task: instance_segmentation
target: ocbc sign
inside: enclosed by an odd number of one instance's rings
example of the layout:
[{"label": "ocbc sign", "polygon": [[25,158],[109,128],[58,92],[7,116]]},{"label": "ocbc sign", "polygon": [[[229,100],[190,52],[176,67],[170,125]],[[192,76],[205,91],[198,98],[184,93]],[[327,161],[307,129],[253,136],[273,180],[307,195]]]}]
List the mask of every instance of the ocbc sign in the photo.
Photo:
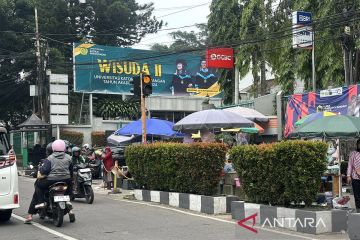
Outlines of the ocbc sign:
[{"label": "ocbc sign", "polygon": [[206,54],[206,61],[207,67],[212,68],[221,68],[232,69],[234,64],[233,61],[234,52],[232,48],[216,48],[212,49],[207,49]]},{"label": "ocbc sign", "polygon": [[232,60],[232,56],[227,55],[215,54],[216,53],[210,55],[210,57],[211,60],[219,60],[230,61]]}]

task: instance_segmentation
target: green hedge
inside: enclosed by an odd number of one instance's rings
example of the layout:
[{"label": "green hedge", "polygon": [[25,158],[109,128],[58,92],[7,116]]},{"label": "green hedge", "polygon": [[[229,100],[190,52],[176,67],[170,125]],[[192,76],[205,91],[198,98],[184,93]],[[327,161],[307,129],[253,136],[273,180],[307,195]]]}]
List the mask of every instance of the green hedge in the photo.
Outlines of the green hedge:
[{"label": "green hedge", "polygon": [[84,137],[83,133],[79,132],[69,131],[62,130],[61,132],[60,130],[60,138],[64,140],[68,140],[69,142],[78,146],[82,146]]},{"label": "green hedge", "polygon": [[93,131],[91,134],[92,145],[98,147],[102,147],[106,145],[105,132],[97,131]]},{"label": "green hedge", "polygon": [[321,176],[326,169],[326,157],[327,147],[326,143],[309,141],[284,141],[279,143],[269,144],[240,146],[230,149],[230,159],[234,161],[235,168],[239,175],[246,195],[251,201],[266,203],[283,205],[287,206],[292,202],[298,204],[304,201],[306,205],[311,205],[315,200],[321,184]]},{"label": "green hedge", "polygon": [[172,191],[186,193],[190,193],[210,195],[214,194],[219,182],[219,174],[223,166],[226,153],[226,149],[225,145],[216,143],[210,144],[192,144],[170,143],[156,143],[145,145],[135,145],[127,147],[125,151],[126,162],[137,183],[142,186],[151,190]]}]

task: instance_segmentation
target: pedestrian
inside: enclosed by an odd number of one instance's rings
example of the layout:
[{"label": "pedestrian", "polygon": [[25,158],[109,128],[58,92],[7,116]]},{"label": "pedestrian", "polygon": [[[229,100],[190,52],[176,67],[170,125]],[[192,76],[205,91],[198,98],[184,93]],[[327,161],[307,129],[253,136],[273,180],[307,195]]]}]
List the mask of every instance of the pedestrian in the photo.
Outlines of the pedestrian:
[{"label": "pedestrian", "polygon": [[106,147],[105,149],[105,153],[102,155],[102,159],[104,168],[103,167],[104,183],[104,187],[106,184],[107,189],[111,191],[111,187],[113,180],[112,174],[111,170],[114,164],[113,161],[111,148],[110,147]]},{"label": "pedestrian", "polygon": [[356,145],[356,151],[353,151],[350,153],[348,166],[347,173],[347,183],[350,184],[351,182],[352,186],[355,200],[356,210],[357,208],[357,213],[360,213],[360,139],[358,139]]},{"label": "pedestrian", "polygon": [[234,172],[235,170],[231,160],[229,159],[227,159],[224,166],[224,170],[225,174],[227,173]]},{"label": "pedestrian", "polygon": [[41,148],[42,148],[40,144],[40,141],[36,141],[38,142],[34,145],[33,151],[32,162],[34,166],[38,166],[38,165],[42,159],[42,152]]}]

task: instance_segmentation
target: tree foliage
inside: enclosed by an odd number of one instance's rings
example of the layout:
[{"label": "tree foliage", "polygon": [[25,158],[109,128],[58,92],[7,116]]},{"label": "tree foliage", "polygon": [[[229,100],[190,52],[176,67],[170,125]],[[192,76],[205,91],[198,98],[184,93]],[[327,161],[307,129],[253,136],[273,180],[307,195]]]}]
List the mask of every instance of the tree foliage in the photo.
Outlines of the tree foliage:
[{"label": "tree foliage", "polygon": [[[210,13],[208,21],[208,27],[209,37],[208,35],[210,45],[215,46],[230,44],[234,42],[239,40],[239,33],[241,28],[240,17],[243,11],[243,6],[239,4],[237,0],[213,0],[210,7]],[[227,70],[219,70],[220,77],[219,81],[221,87],[224,92],[224,103],[227,104],[233,102],[234,85],[232,80],[233,78],[233,71]]]},{"label": "tree foliage", "polygon": [[110,119],[119,118],[133,120],[137,120],[140,116],[140,106],[139,102],[130,100],[125,101],[113,98],[105,98],[101,100],[96,104],[96,106],[95,115],[103,117],[105,119]]},{"label": "tree foliage", "polygon": [[169,33],[169,34],[173,40],[173,42],[169,45],[158,43],[153,44],[150,49],[154,51],[165,52],[181,51],[185,50],[203,48],[206,46],[207,42],[207,38],[208,34],[207,30],[207,26],[203,24],[199,24],[195,26],[198,28],[198,31],[177,31]]},{"label": "tree foliage", "polygon": [[[360,1],[345,0],[333,1],[329,0],[321,1],[310,0],[278,1],[243,0],[238,1],[228,0],[224,1],[213,0],[211,5],[208,26],[210,43],[217,46],[225,46],[236,47],[236,65],[240,70],[242,78],[247,73],[252,72],[254,84],[252,93],[256,96],[265,93],[265,79],[266,65],[271,68],[277,82],[287,94],[292,93],[294,89],[295,79],[304,80],[307,90],[311,89],[312,68],[311,63],[311,51],[302,49],[292,49],[292,23],[291,12],[298,10],[312,12],[315,31],[315,53],[317,89],[332,86],[341,86],[345,84],[358,82],[360,77],[360,53],[358,48],[360,44],[360,32],[358,20],[359,15]],[[233,86],[225,82],[222,87],[230,93]],[[351,33],[348,37],[344,32],[345,25],[351,28]],[[343,59],[350,59],[346,63]]]},{"label": "tree foliage", "polygon": [[[31,99],[29,95],[29,84],[35,84],[36,74],[36,62],[34,42],[35,31],[34,8],[37,6],[40,37],[41,53],[41,76],[45,79],[45,69],[51,69],[53,73],[67,73],[72,79],[72,48],[71,43],[80,41],[106,45],[129,46],[139,42],[147,33],[154,33],[161,28],[163,23],[152,16],[153,4],[140,4],[133,0],[87,0],[85,4],[80,3],[79,0],[59,0],[55,1],[41,0],[2,0],[0,4],[0,93],[1,98],[0,105],[0,118],[13,126],[24,120],[31,113]],[[43,91],[45,107],[47,102],[46,91]]]}]

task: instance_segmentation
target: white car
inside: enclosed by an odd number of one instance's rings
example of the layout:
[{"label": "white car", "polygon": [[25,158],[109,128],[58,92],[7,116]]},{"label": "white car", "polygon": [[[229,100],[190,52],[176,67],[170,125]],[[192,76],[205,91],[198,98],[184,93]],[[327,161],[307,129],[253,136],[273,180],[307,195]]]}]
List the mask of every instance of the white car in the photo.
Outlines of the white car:
[{"label": "white car", "polygon": [[8,221],[10,219],[13,209],[20,207],[19,202],[18,176],[16,162],[16,156],[13,150],[9,148],[9,144],[6,135],[7,131],[0,122],[0,222]]}]

